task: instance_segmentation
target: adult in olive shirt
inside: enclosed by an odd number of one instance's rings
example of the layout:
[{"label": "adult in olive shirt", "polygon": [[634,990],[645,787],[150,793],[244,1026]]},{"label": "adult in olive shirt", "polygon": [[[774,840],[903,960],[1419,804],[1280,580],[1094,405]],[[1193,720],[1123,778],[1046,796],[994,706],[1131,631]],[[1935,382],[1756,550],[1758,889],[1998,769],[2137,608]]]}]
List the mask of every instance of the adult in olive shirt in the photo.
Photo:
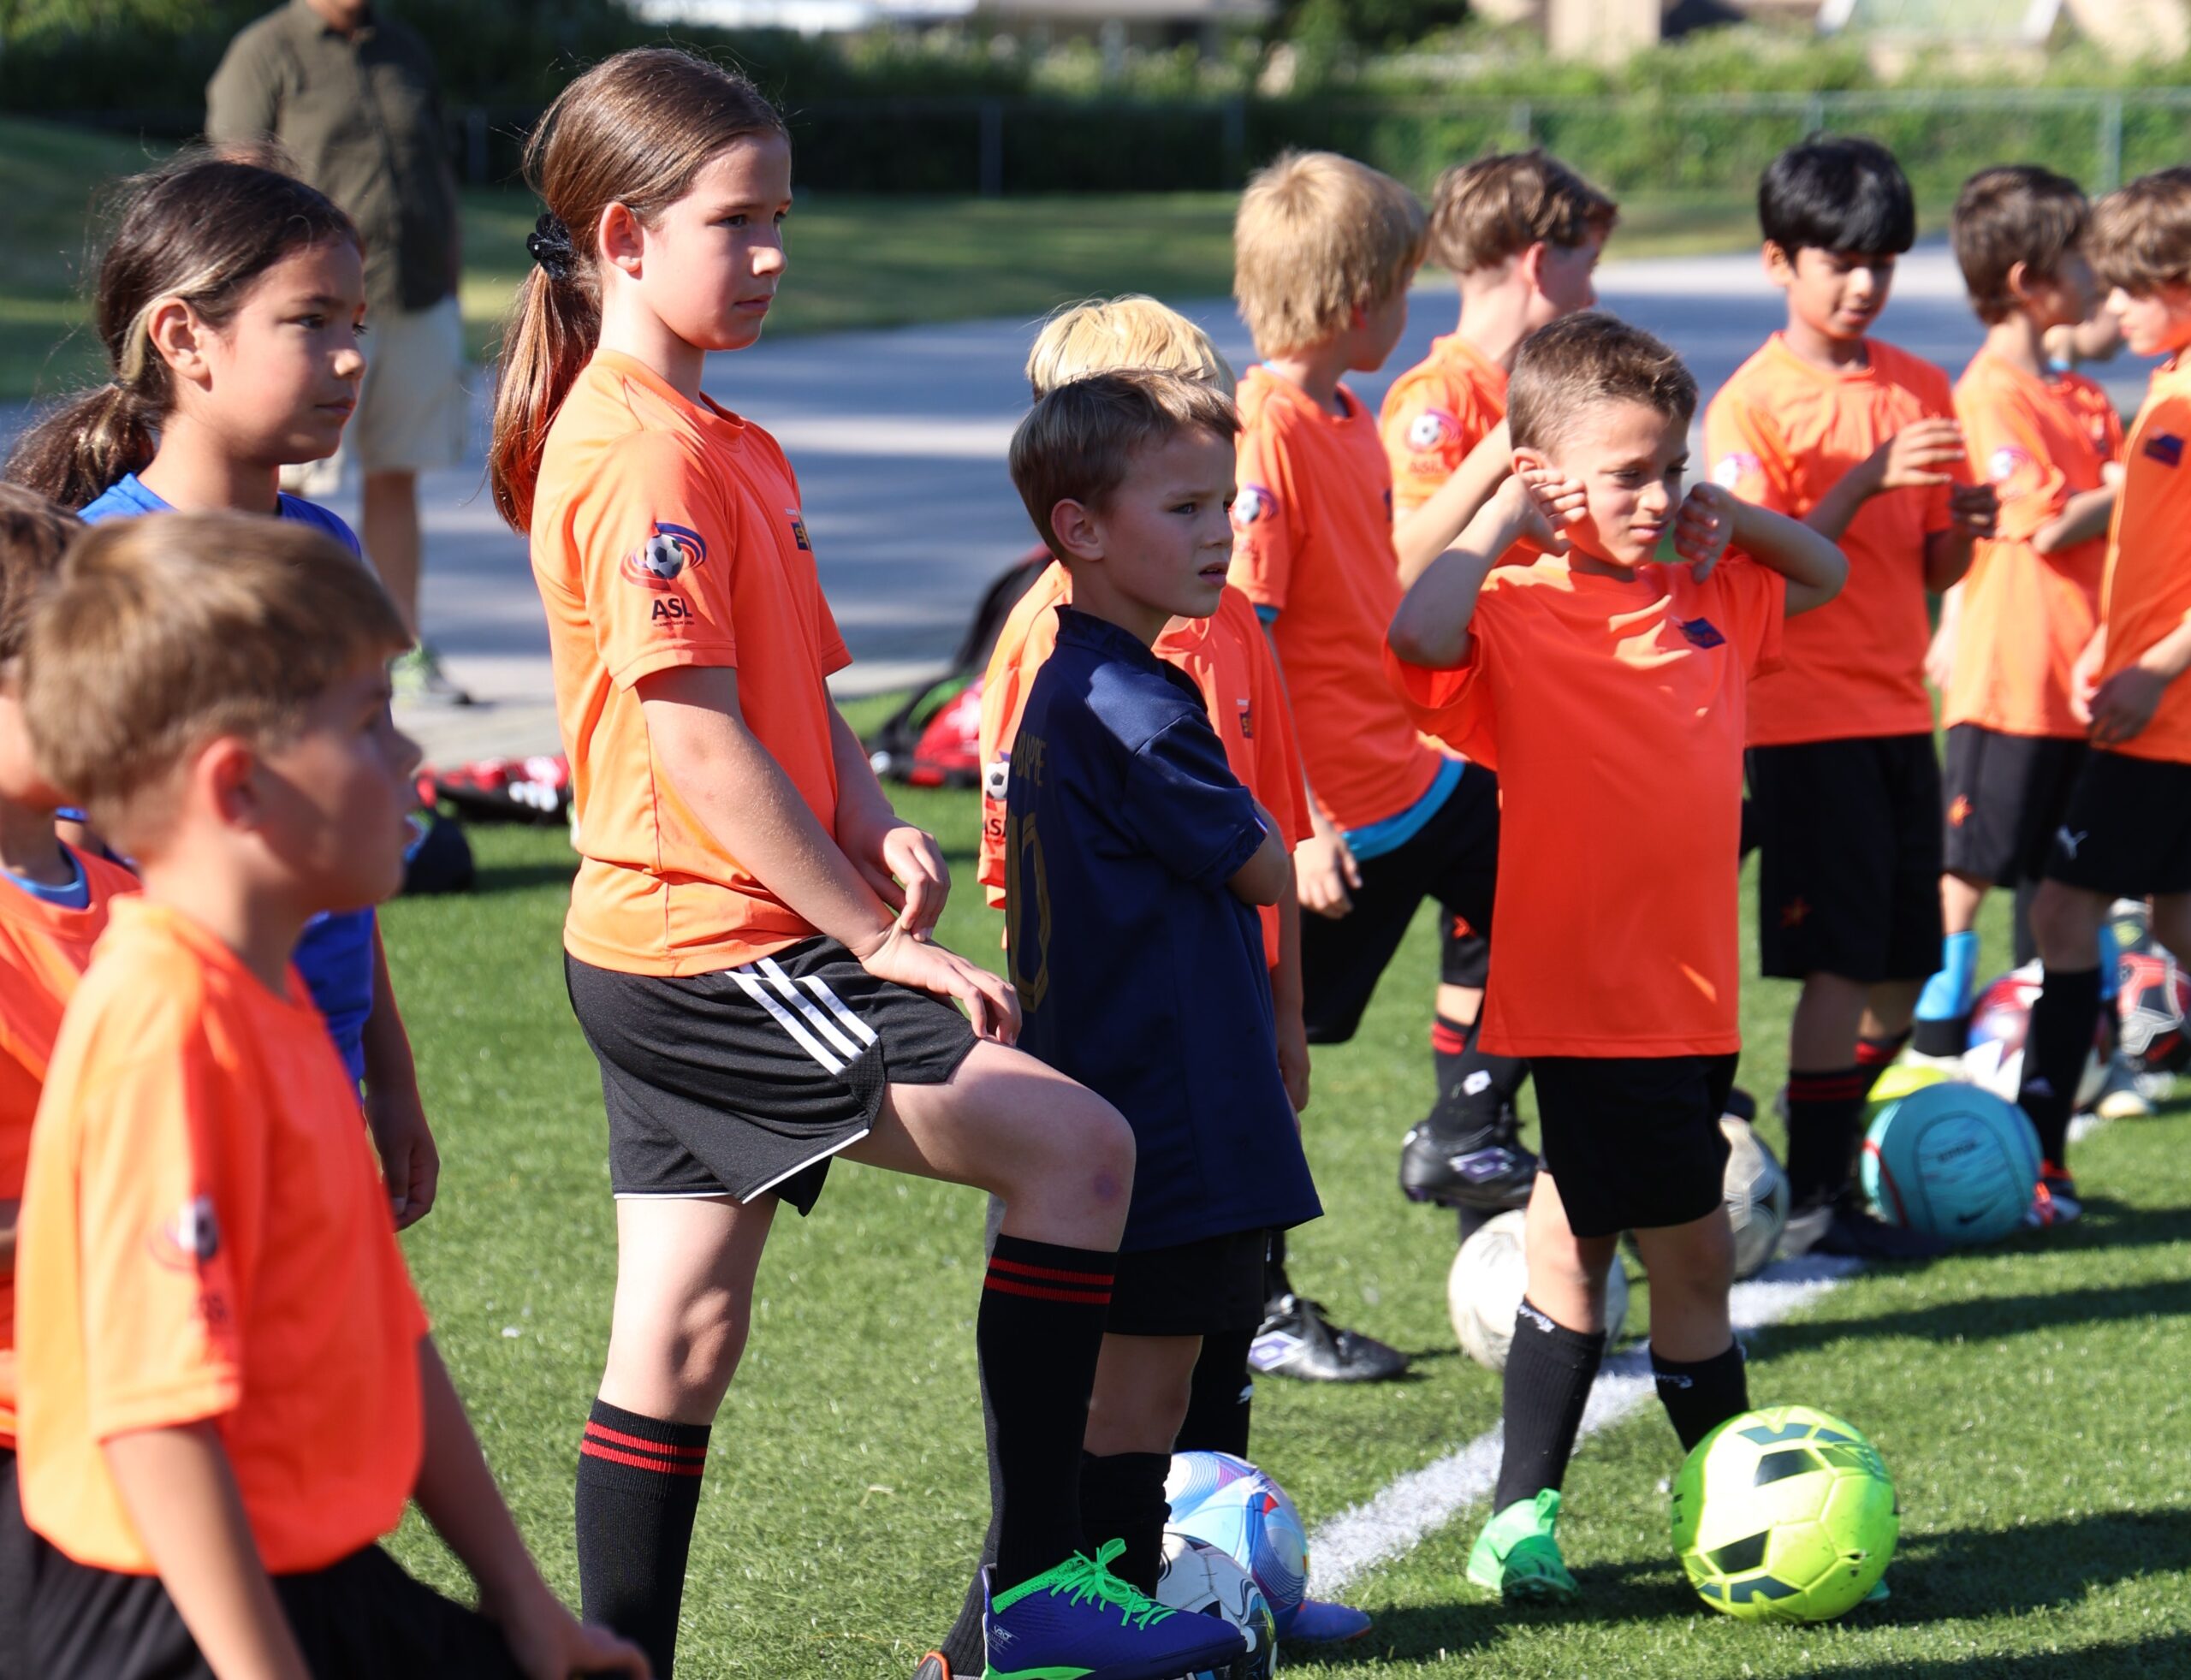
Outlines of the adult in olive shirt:
[{"label": "adult in olive shirt", "polygon": [[[411,629],[417,633],[421,542],[416,481],[419,472],[461,461],[466,419],[459,279],[459,212],[431,59],[418,34],[364,0],[293,0],[237,33],[208,86],[206,133],[215,144],[274,139],[294,161],[301,175],[348,211],[364,236],[371,341],[359,406],[347,429],[342,454],[299,484],[305,494],[323,497],[338,488],[346,458],[362,472],[360,533],[366,552]],[[398,693],[412,699],[462,700],[423,643],[396,668]]]}]

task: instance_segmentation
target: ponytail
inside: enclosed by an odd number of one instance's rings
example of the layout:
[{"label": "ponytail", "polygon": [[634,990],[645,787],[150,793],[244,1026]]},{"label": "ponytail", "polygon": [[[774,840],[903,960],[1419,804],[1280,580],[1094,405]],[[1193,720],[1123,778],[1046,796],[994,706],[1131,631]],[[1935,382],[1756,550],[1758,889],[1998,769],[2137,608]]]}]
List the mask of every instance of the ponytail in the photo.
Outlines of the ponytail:
[{"label": "ponytail", "polygon": [[494,502],[505,520],[521,534],[529,531],[545,439],[562,404],[599,342],[601,288],[597,237],[602,217],[611,205],[622,205],[648,224],[687,193],[699,171],[741,137],[784,134],[781,116],[745,77],[674,48],[646,48],[617,53],[575,80],[552,104],[526,143],[524,179],[548,208],[528,245],[537,260],[511,311],[502,342],[488,466]]},{"label": "ponytail", "polygon": [[70,510],[80,509],[122,478],[150,464],[157,443],[153,419],[139,395],[119,383],[110,383],[58,406],[44,415],[18,438],[9,455],[4,472],[6,479]]},{"label": "ponytail", "polygon": [[282,170],[229,154],[197,152],[126,184],[120,225],[100,264],[95,300],[95,324],[111,377],[107,384],[65,401],[26,431],[9,454],[4,476],[73,510],[151,460],[160,424],[174,404],[173,378],[149,338],[152,314],[169,300],[181,300],[206,324],[217,329],[231,320],[252,287],[267,270],[297,251],[335,240],[362,245],[351,219],[322,193]]}]

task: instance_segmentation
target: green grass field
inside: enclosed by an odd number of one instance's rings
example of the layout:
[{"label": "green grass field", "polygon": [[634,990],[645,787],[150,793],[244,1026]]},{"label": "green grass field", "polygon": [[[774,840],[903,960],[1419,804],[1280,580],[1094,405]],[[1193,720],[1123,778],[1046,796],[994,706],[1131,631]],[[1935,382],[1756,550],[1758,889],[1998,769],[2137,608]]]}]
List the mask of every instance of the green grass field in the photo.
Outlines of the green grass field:
[{"label": "green grass field", "polygon": [[[772,335],[1006,316],[1036,317],[1064,301],[1133,290],[1175,298],[1221,296],[1230,289],[1232,195],[1220,193],[1021,199],[862,197],[818,193],[801,196],[786,238],[797,279],[770,319]],[[99,375],[101,357],[86,324],[85,280],[102,246],[88,214],[113,181],[157,160],[138,143],[46,123],[0,117],[0,402],[55,395]],[[530,265],[523,244],[540,207],[520,188],[487,188],[465,193],[463,306],[468,347],[476,359],[490,353],[514,287]],[[1731,201],[1643,202],[1625,206],[1615,254],[1630,257],[1738,248],[1754,236],[1750,206]]]},{"label": "green grass field", "polygon": [[[1675,1442],[1655,1406],[1586,1443],[1569,1480],[1565,1539],[1588,1600],[1573,1613],[1505,1615],[1460,1579],[1479,1509],[1348,1593],[1378,1618],[1373,1638],[1322,1658],[1288,1653],[1296,1671],[1512,1677],[2141,1676],[2191,1673],[2191,1425],[2183,1339],[2191,1290],[2191,1115],[2111,1125],[2079,1149],[2090,1215],[2063,1235],[1852,1281],[1753,1345],[1752,1395],[1837,1410],[1872,1433],[1896,1475],[1906,1511],[1891,1602],[1826,1628],[1773,1630],[1726,1622],[1691,1595],[1669,1552],[1662,1483],[1677,1465]],[[813,1219],[783,1218],[770,1244],[748,1359],[718,1420],[691,1568],[680,1672],[687,1676],[900,1677],[950,1620],[987,1513],[971,1336],[981,1275],[978,1196],[840,1167]],[[552,1581],[575,1594],[571,1504],[577,1440],[605,1343],[615,1264],[596,1072],[563,1000],[557,949],[570,858],[560,834],[479,828],[480,888],[469,898],[395,904],[386,935],[445,1162],[440,1203],[406,1247],[496,1471]],[[1416,1353],[1411,1380],[1348,1392],[1265,1380],[1258,1390],[1256,1455],[1293,1492],[1311,1528],[1494,1424],[1499,1383],[1454,1351],[1442,1291],[1452,1248],[1451,1217],[1402,1202],[1392,1184],[1398,1139],[1430,1095],[1423,1030],[1435,952],[1428,914],[1396,962],[1356,1042],[1318,1052],[1306,1137],[1329,1215],[1295,1237],[1295,1277],[1336,1314]],[[1745,996],[1746,1085],[1769,1094],[1781,1081],[1790,988],[1753,982]],[[962,883],[971,879],[976,814],[969,794],[905,793],[900,809],[941,835]],[[994,952],[997,924],[963,885],[942,931],[961,951]],[[462,1579],[415,1520],[398,1544],[408,1563],[455,1588]],[[2002,906],[1986,921],[1988,973],[2006,965]]]}]

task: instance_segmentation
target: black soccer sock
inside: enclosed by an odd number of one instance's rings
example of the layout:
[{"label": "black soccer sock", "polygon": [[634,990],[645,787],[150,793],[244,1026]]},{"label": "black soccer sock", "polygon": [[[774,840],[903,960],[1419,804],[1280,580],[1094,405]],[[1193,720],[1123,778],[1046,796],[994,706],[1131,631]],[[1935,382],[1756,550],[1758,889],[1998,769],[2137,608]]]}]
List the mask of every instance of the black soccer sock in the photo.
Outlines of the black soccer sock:
[{"label": "black soccer sock", "polygon": [[1524,1298],[1517,1311],[1512,1342],[1504,1376],[1503,1411],[1505,1434],[1499,1473],[1492,1509],[1494,1514],[1545,1489],[1560,1487],[1592,1386],[1604,1356],[1605,1336],[1571,1330],[1555,1322]]},{"label": "black soccer sock", "polygon": [[2043,971],[2043,988],[2030,1012],[2018,1102],[2036,1128],[2043,1157],[2057,1167],[2065,1167],[2067,1136],[2077,1088],[2092,1048],[2099,1011],[2100,977],[2098,968],[2074,971],[2049,969]]},{"label": "black soccer sock", "polygon": [[1852,1183],[1863,1100],[1871,1077],[1856,1066],[1826,1072],[1790,1071],[1788,1087],[1788,1172],[1791,1206],[1803,1209],[1836,1200]]},{"label": "black soccer sock", "polygon": [[685,1574],[702,1482],[710,1426],[659,1420],[624,1410],[596,1398],[582,1438],[576,1490],[576,1533],[582,1606],[585,1620],[606,1625],[640,1647],[658,1677],[672,1675]]},{"label": "black soccer sock", "polygon": [[995,1418],[997,1544],[992,1587],[999,1594],[1054,1567],[1078,1549],[1082,1537],[1078,1493],[1083,1437],[1115,1269],[1115,1254],[1049,1244],[1000,1233],[989,1261],[976,1329],[982,1380]]},{"label": "black soccer sock", "polygon": [[1146,1594],[1154,1594],[1161,1570],[1163,1532],[1170,1513],[1163,1487],[1170,1463],[1169,1454],[1141,1452],[1098,1456],[1083,1453],[1080,1463],[1079,1489],[1084,1551],[1091,1557],[1109,1540],[1124,1540],[1126,1550],[1112,1564],[1112,1572]]},{"label": "black soccer sock", "polygon": [[1717,1425],[1749,1410],[1745,1360],[1740,1342],[1731,1341],[1726,1351],[1707,1360],[1684,1363],[1665,1359],[1653,1347],[1650,1356],[1657,1392],[1686,1455]]},{"label": "black soccer sock", "polygon": [[1267,1249],[1265,1292],[1267,1311],[1280,1299],[1292,1292],[1286,1266],[1286,1236],[1284,1231],[1273,1231],[1269,1237]]},{"label": "black soccer sock", "polygon": [[1435,1018],[1430,1033],[1437,1094],[1428,1119],[1440,1137],[1457,1140],[1482,1137],[1486,1142],[1512,1143],[1513,1125],[1505,1122],[1529,1067],[1526,1060],[1487,1054],[1481,1048],[1481,1020],[1464,1027],[1441,1015]]},{"label": "black soccer sock", "polygon": [[1192,1376],[1189,1408],[1176,1440],[1176,1451],[1202,1451],[1223,1452],[1244,1458],[1248,1457],[1254,1383],[1246,1359],[1256,1333],[1245,1331],[1221,1335],[1206,1335]]},{"label": "black soccer sock", "polygon": [[1859,1037],[1856,1054],[1856,1066],[1861,1077],[1862,1091],[1859,1105],[1868,1102],[1872,1089],[1886,1069],[1892,1065],[1912,1037],[1913,1030],[1905,1030],[1899,1034],[1881,1037]]}]

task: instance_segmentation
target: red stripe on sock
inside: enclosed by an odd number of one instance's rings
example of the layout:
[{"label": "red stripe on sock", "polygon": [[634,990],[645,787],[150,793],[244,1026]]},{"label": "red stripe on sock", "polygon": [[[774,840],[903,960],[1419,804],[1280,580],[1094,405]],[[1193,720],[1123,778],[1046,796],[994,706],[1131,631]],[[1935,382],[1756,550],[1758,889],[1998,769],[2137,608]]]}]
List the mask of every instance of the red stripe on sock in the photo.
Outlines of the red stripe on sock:
[{"label": "red stripe on sock", "polygon": [[628,1466],[668,1475],[701,1477],[705,1471],[703,1463],[664,1463],[619,1451],[589,1439],[581,1441],[580,1453]]},{"label": "red stripe on sock", "polygon": [[1869,1070],[1883,1067],[1892,1063],[1911,1035],[1906,1033],[1891,1039],[1859,1041],[1856,1055],[1858,1067]]},{"label": "red stripe on sock", "polygon": [[993,1256],[989,1262],[990,1273],[1005,1272],[1013,1276],[1108,1289],[1114,1281],[1114,1273],[1078,1272],[1031,1266],[1000,1256]]},{"label": "red stripe on sock", "polygon": [[1111,1291],[1107,1288],[1099,1292],[1083,1292],[1030,1285],[992,1273],[986,1280],[985,1288],[1029,1298],[1086,1305],[1109,1305]]},{"label": "red stripe on sock", "polygon": [[707,1449],[704,1446],[680,1446],[650,1440],[612,1429],[590,1419],[585,1428],[585,1434],[626,1447],[640,1449],[650,1452],[683,1457],[704,1458]]},{"label": "red stripe on sock", "polygon": [[1459,1054],[1466,1049],[1467,1041],[1464,1030],[1456,1030],[1441,1022],[1434,1022],[1430,1030],[1430,1043],[1434,1053],[1447,1054]]}]

